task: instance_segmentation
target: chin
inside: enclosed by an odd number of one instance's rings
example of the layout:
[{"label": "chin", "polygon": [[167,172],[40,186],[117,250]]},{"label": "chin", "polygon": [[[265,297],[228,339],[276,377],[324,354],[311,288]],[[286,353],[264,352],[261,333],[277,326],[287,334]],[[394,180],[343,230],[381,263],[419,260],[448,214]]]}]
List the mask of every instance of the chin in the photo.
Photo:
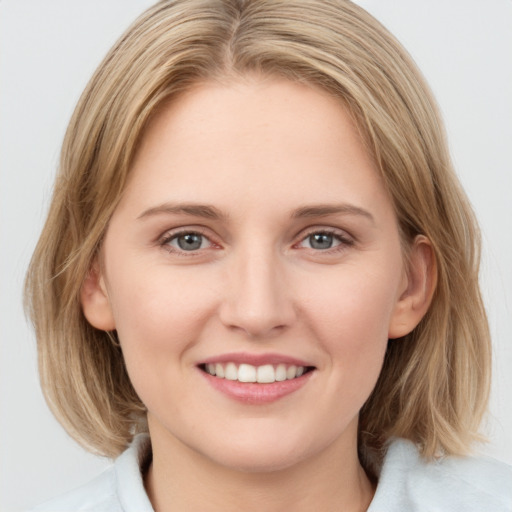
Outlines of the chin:
[{"label": "chin", "polygon": [[268,473],[289,469],[322,448],[310,446],[304,439],[296,438],[290,435],[278,435],[274,432],[265,437],[261,432],[244,439],[232,437],[229,446],[219,443],[216,451],[202,452],[213,462],[231,470],[248,473]]},{"label": "chin", "polygon": [[250,452],[247,450],[233,450],[228,456],[224,456],[216,459],[215,462],[230,470],[245,473],[270,473],[285,470],[294,466],[308,456],[301,455],[295,451],[275,453],[276,451],[269,452],[260,448],[260,450]]}]

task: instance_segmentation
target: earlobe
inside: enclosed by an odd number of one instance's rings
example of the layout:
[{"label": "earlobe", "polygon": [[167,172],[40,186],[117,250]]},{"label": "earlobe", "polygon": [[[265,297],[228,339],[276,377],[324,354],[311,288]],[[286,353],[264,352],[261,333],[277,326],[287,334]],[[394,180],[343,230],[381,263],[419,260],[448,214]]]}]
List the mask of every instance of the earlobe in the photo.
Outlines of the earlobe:
[{"label": "earlobe", "polygon": [[418,235],[413,242],[408,259],[408,266],[405,278],[405,286],[395,306],[389,327],[388,338],[393,339],[407,335],[417,326],[428,310],[437,284],[437,268],[435,256],[431,242],[424,235]]},{"label": "earlobe", "polygon": [[110,331],[115,329],[115,323],[104,279],[98,262],[94,261],[82,285],[80,292],[80,299],[84,315],[90,324],[95,328],[106,331]]}]

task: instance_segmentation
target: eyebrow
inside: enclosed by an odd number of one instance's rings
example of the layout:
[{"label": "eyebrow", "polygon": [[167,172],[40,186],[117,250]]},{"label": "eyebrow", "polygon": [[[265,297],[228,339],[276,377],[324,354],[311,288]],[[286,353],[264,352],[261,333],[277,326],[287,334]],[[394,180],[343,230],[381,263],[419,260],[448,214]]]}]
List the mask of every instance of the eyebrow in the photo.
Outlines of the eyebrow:
[{"label": "eyebrow", "polygon": [[147,209],[136,218],[141,219],[161,214],[184,214],[204,218],[216,220],[225,219],[227,216],[214,206],[192,203],[181,203],[177,204],[167,203],[163,203],[163,204]]},{"label": "eyebrow", "polygon": [[[136,218],[141,219],[157,215],[166,214],[182,214],[214,220],[225,220],[228,216],[220,210],[212,205],[191,203],[181,203],[177,204],[171,203],[163,203],[163,204],[147,209]],[[300,207],[292,212],[291,218],[295,219],[319,217],[338,214],[363,216],[375,224],[375,218],[369,211],[354,205],[342,203],[344,204],[320,204]]]},{"label": "eyebrow", "polygon": [[300,207],[292,213],[292,218],[305,218],[318,217],[338,214],[362,216],[368,219],[373,223],[375,223],[375,218],[369,211],[354,205],[342,203],[344,204],[323,204]]}]

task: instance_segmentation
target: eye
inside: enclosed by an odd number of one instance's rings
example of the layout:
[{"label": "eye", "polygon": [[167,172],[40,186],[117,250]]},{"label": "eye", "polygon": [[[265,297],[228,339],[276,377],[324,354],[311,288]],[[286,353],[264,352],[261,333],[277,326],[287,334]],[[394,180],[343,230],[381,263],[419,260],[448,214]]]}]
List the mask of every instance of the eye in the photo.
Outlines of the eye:
[{"label": "eye", "polygon": [[201,233],[193,232],[181,232],[169,235],[162,241],[162,245],[174,251],[181,251],[192,252],[211,247],[213,245],[208,238]]},{"label": "eye", "polygon": [[323,250],[332,248],[334,244],[339,244],[339,241],[335,239],[334,235],[329,233],[315,233],[308,236],[304,241],[305,242],[309,243],[309,246],[314,249]]},{"label": "eye", "polygon": [[340,246],[344,247],[353,245],[353,241],[340,233],[329,231],[318,231],[308,234],[299,244],[300,247],[322,251],[326,251],[330,249],[335,249]]}]

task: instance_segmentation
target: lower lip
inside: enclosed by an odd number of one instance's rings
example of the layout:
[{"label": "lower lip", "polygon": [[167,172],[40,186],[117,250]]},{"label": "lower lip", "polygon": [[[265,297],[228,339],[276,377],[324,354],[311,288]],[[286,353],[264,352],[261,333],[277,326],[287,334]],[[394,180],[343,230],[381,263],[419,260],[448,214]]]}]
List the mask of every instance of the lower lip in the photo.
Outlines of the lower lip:
[{"label": "lower lip", "polygon": [[313,372],[314,371],[310,371],[300,377],[288,380],[271,383],[259,384],[261,383],[244,383],[213,376],[201,370],[199,370],[209,383],[217,390],[223,393],[233,399],[250,405],[266,404],[274,402],[298,390],[307,383]]}]

